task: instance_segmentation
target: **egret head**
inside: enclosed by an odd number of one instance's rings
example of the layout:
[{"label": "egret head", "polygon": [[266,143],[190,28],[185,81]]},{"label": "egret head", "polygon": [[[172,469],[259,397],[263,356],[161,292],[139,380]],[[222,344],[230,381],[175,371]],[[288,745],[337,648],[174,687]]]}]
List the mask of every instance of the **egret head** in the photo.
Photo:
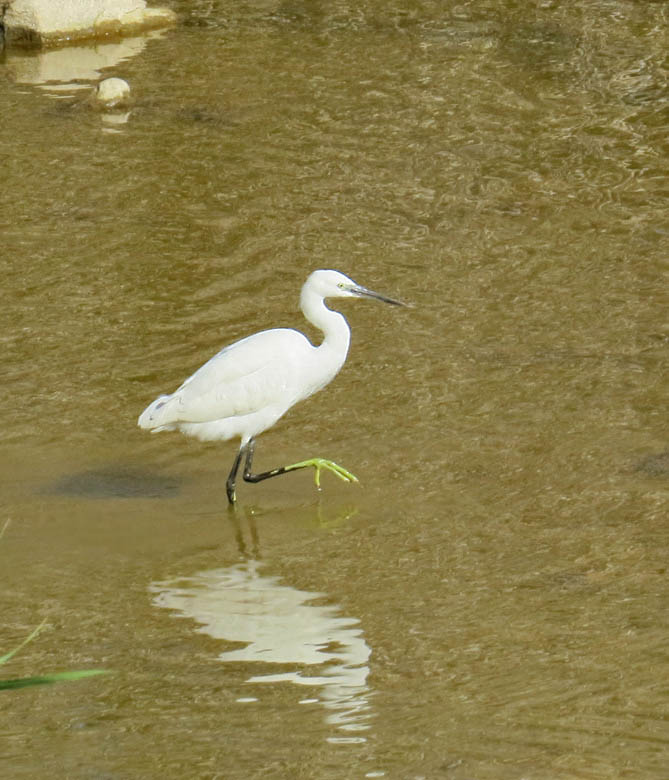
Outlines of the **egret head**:
[{"label": "egret head", "polygon": [[309,276],[305,285],[323,298],[346,297],[362,297],[373,298],[394,305],[406,305],[399,301],[389,298],[359,285],[343,274],[334,270],[316,270]]}]

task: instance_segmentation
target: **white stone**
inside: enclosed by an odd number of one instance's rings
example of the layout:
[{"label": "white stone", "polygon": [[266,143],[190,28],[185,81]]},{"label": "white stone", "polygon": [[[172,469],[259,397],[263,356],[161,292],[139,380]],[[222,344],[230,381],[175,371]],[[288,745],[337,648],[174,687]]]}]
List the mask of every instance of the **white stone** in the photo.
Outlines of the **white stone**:
[{"label": "white stone", "polygon": [[109,34],[124,34],[167,25],[174,23],[176,16],[171,10],[163,8],[147,8],[145,0],[6,0],[0,10],[5,9],[2,18],[7,42],[50,43],[77,38],[100,37]]},{"label": "white stone", "polygon": [[98,85],[95,91],[95,97],[98,102],[106,107],[111,108],[127,101],[130,94],[130,87],[126,81],[117,77],[113,77],[102,80]]}]

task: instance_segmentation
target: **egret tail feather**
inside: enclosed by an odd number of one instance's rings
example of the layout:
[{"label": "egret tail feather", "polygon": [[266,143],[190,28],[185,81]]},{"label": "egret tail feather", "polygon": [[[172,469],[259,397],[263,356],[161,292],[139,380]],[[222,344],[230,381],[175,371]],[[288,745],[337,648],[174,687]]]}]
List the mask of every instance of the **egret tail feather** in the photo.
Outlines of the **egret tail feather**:
[{"label": "egret tail feather", "polygon": [[172,395],[161,395],[143,411],[138,420],[138,424],[140,428],[156,432],[156,431],[168,429],[176,421],[177,417],[175,413],[176,398]]}]

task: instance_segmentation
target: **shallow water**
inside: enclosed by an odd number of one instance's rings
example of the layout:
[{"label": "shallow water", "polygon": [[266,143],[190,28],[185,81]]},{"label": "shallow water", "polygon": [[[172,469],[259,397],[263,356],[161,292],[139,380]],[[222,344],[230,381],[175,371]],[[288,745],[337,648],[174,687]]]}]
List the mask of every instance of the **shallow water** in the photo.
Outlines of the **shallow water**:
[{"label": "shallow water", "polygon": [[[6,398],[0,413],[0,527],[11,518],[0,543],[1,655],[47,618],[45,630],[2,670],[2,678],[82,668],[112,668],[110,677],[3,692],[0,773],[3,777],[127,778],[434,778],[477,779],[666,778],[669,761],[667,658],[668,430],[666,418],[668,93],[666,4],[601,1],[567,3],[224,3],[166,3],[181,14],[177,29],[148,38],[36,55],[7,51],[0,65],[3,297],[0,313]],[[206,445],[172,434],[149,436],[134,425],[141,409],[162,391],[170,391],[222,345],[267,326],[306,327],[297,307],[300,284],[316,267],[336,267],[365,285],[416,304],[406,311],[362,302],[340,302],[354,333],[348,364],[329,388],[294,409],[258,442],[256,466],[263,469],[317,455],[331,457],[359,476],[359,486],[324,476],[320,494],[306,472],[238,488],[239,509],[227,512],[223,485],[236,445]],[[128,79],[135,99],[129,110],[105,116],[86,103],[88,86],[103,74]]]}]

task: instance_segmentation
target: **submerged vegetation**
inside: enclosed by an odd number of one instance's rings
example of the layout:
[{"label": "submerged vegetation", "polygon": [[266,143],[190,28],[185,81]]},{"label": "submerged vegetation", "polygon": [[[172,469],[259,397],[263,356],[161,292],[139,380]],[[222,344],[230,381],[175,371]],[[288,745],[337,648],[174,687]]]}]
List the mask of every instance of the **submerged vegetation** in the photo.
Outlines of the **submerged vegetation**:
[{"label": "submerged vegetation", "polygon": [[[96,669],[87,670],[69,671],[12,679],[0,679],[0,690],[14,689],[55,682],[81,679],[87,677],[110,673],[110,670]],[[46,617],[19,645],[4,655],[0,656],[0,667],[12,659],[17,653],[37,636],[46,623]],[[0,540],[10,523],[8,519],[0,532]]]}]

